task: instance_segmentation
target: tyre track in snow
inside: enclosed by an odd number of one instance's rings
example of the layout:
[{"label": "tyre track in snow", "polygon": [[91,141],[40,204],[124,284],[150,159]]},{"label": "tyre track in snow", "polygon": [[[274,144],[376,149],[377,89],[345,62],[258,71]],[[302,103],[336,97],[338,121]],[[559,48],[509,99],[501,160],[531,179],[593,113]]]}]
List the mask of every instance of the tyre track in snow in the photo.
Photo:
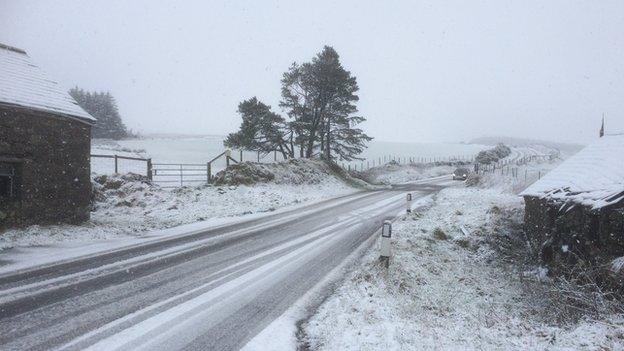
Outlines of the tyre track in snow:
[{"label": "tyre track in snow", "polygon": [[[405,206],[404,198],[405,190],[416,187],[415,199],[437,191],[440,186],[421,184],[402,187],[391,191],[379,191],[349,196],[259,219],[168,239],[82,258],[32,270],[0,277],[0,343],[3,349],[36,350],[55,348],[65,345],[67,349],[82,349],[99,344],[101,349],[156,348],[165,344],[172,349],[237,349],[280,314],[379,228],[382,220],[393,216]],[[172,312],[193,303],[199,304],[173,318]],[[180,330],[176,325],[186,325]]]}]

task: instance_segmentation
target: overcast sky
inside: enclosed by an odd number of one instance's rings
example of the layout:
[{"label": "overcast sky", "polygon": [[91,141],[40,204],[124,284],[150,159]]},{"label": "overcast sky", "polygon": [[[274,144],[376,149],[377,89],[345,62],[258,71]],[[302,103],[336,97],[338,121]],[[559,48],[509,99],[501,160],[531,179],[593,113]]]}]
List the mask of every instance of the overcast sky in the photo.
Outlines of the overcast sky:
[{"label": "overcast sky", "polygon": [[279,112],[280,76],[293,61],[307,61],[326,44],[334,47],[340,55],[344,66],[357,77],[360,88],[360,113],[368,119],[363,129],[380,141],[460,141],[486,135],[502,135],[584,143],[596,138],[602,113],[607,115],[607,131],[624,131],[624,1],[430,1],[247,1],[210,2],[206,1],[46,1],[0,0],[0,42],[25,49],[53,78],[68,88],[76,85],[89,90],[109,90],[116,98],[123,117],[130,128],[145,133],[225,134],[236,129],[240,121],[235,111],[240,100],[256,96]]}]

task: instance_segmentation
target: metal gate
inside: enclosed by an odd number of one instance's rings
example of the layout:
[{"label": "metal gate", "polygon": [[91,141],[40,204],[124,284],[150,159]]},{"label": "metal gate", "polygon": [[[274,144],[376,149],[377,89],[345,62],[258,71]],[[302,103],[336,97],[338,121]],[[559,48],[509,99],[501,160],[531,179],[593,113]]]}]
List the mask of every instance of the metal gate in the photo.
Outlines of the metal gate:
[{"label": "metal gate", "polygon": [[162,163],[154,163],[152,166],[152,181],[164,187],[179,187],[193,185],[197,185],[203,183],[209,183],[211,179],[209,163],[203,164],[184,164]]}]

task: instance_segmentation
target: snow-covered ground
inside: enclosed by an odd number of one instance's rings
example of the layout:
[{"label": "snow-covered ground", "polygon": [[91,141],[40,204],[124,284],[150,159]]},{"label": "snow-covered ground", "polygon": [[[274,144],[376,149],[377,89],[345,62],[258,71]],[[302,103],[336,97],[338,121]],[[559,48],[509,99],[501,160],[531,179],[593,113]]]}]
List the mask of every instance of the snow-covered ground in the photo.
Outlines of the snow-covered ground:
[{"label": "snow-covered ground", "polygon": [[94,183],[96,198],[90,220],[80,225],[31,226],[26,228],[10,229],[0,235],[0,249],[19,246],[48,245],[61,242],[88,242],[123,237],[135,237],[144,235],[151,230],[168,228],[180,225],[219,218],[236,216],[273,211],[280,208],[313,202],[355,192],[362,189],[352,187],[315,162],[298,162],[296,166],[276,165],[275,179],[270,182],[256,184],[248,186],[213,186],[207,185],[170,189],[164,189],[156,185],[152,185],[134,176],[120,176],[95,179],[104,184]]},{"label": "snow-covered ground", "polygon": [[482,186],[493,188],[497,188],[512,193],[518,193],[535,182],[555,168],[560,165],[563,160],[559,158],[551,160],[539,160],[530,162],[525,164],[504,166],[492,172],[488,172],[479,175],[479,181]]},{"label": "snow-covered ground", "polygon": [[442,165],[444,166],[439,166],[416,164],[408,164],[388,163],[382,166],[373,168],[364,172],[363,173],[363,177],[372,183],[379,184],[403,184],[413,182],[418,180],[446,175],[449,175],[458,167]]},{"label": "snow-covered ground", "polygon": [[535,301],[536,294],[527,294],[526,284],[531,284],[539,290],[542,283],[533,275],[518,271],[511,265],[502,263],[496,251],[491,248],[488,239],[506,229],[497,224],[503,213],[509,213],[513,221],[520,222],[522,199],[500,187],[489,188],[447,188],[439,193],[430,207],[398,219],[393,226],[393,257],[389,271],[384,271],[378,263],[378,247],[374,247],[364,256],[358,269],[348,274],[341,286],[318,309],[303,325],[303,341],[313,350],[362,350],[497,349],[531,350],[560,349],[616,350],[624,348],[624,315],[611,315],[598,320],[585,319],[564,325],[555,322],[557,316],[545,316],[542,309],[547,301]]},{"label": "snow-covered ground", "polygon": [[524,158],[528,158],[532,156],[536,156],[540,157],[558,153],[558,150],[552,149],[544,146],[538,145],[531,146],[511,146],[511,154],[500,161],[502,161],[507,163],[518,162]]},{"label": "snow-covered ground", "polygon": [[[223,143],[224,137],[220,136],[147,136],[141,138],[115,141],[98,139],[92,140],[92,154],[117,155],[146,158],[152,158],[155,163],[177,163],[204,164],[225,150]],[[361,156],[365,161],[379,160],[385,156],[390,156],[398,158],[429,158],[433,157],[442,158],[455,157],[470,158],[480,151],[486,148],[486,146],[474,144],[448,143],[403,143],[371,141]],[[98,174],[112,174],[114,169],[113,160],[109,159],[92,159],[92,171]],[[132,172],[142,174],[146,172],[145,162],[138,161],[120,160],[120,172]],[[225,160],[221,158],[213,163],[212,170],[215,172],[225,168]],[[258,156],[255,152],[243,152],[243,161],[256,161]],[[273,154],[261,155],[261,163],[271,163],[275,159]],[[352,168],[356,166],[360,167],[362,161],[354,161],[350,163],[345,161],[344,165],[351,164]],[[234,150],[232,156],[238,160],[239,156],[238,150]],[[277,153],[277,160],[282,162],[282,157]]]},{"label": "snow-covered ground", "polygon": [[[505,168],[497,171],[497,175],[502,173],[502,177],[486,177],[490,181],[504,182],[516,187],[520,187],[533,182],[545,174],[560,163],[562,159],[558,158],[550,161],[542,157],[553,154],[557,154],[557,150],[553,148],[541,145],[530,145],[526,146],[511,147],[511,154],[507,157],[501,160],[501,164],[506,164]],[[400,164],[396,162],[391,162],[380,166],[371,168],[361,173],[363,177],[372,183],[387,184],[402,184],[412,182],[417,180],[451,174],[456,169],[460,167],[472,170],[472,165],[460,166],[455,166],[430,164],[406,163]],[[528,163],[516,165],[516,162],[532,156],[538,156],[539,158]],[[518,177],[511,178],[515,173]],[[514,167],[513,175],[510,169]]]}]

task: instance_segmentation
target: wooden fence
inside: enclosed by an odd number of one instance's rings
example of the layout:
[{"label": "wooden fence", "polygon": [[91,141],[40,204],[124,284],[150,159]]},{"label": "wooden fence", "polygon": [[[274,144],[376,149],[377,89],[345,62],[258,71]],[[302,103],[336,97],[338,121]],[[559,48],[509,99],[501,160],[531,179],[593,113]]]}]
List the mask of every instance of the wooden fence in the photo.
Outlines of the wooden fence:
[{"label": "wooden fence", "polygon": [[141,161],[146,163],[145,168],[146,166],[146,174],[149,179],[152,180],[152,167],[153,167],[151,158],[142,158],[125,156],[115,155],[106,155],[90,154],[91,158],[99,158],[114,159],[114,173],[116,174],[120,173],[119,170],[119,160],[126,160]]},{"label": "wooden fence", "polygon": [[[232,158],[230,150],[226,150],[206,163],[152,163],[152,159],[117,155],[91,155],[92,158],[105,158],[114,160],[114,174],[120,173],[120,160],[127,160],[145,162],[145,173],[150,181],[161,184],[165,187],[179,187],[187,185],[195,185],[203,183],[210,183],[214,182],[213,163],[224,156],[226,163],[226,167],[233,163],[241,162],[243,157],[242,151],[239,152],[239,160]],[[358,163],[339,163],[345,170],[362,171],[385,164],[392,161],[401,164],[420,164],[425,165],[438,164],[461,165],[472,165],[476,173],[500,172],[510,175],[515,178],[519,178],[517,168],[511,166],[520,166],[532,161],[552,160],[560,155],[532,155],[513,160],[507,160],[487,165],[474,163],[474,156],[424,157],[406,157],[386,156],[365,160]],[[273,160],[277,161],[277,153],[273,154]],[[529,178],[528,171],[525,171],[524,178]],[[542,172],[538,172],[537,179],[541,178]],[[260,152],[256,158],[260,161]]]},{"label": "wooden fence", "polygon": [[153,163],[151,158],[143,158],[115,155],[102,155],[92,154],[91,158],[105,158],[114,160],[114,174],[120,174],[120,160],[130,160],[134,161],[145,162],[145,174],[150,181],[160,184],[164,187],[181,187],[187,185],[195,185],[203,183],[212,183],[214,176],[212,172],[212,164],[222,157],[225,157],[226,163],[226,167],[233,163],[237,163],[240,161],[231,157],[231,152],[227,150],[207,162],[199,164],[183,163]]}]

